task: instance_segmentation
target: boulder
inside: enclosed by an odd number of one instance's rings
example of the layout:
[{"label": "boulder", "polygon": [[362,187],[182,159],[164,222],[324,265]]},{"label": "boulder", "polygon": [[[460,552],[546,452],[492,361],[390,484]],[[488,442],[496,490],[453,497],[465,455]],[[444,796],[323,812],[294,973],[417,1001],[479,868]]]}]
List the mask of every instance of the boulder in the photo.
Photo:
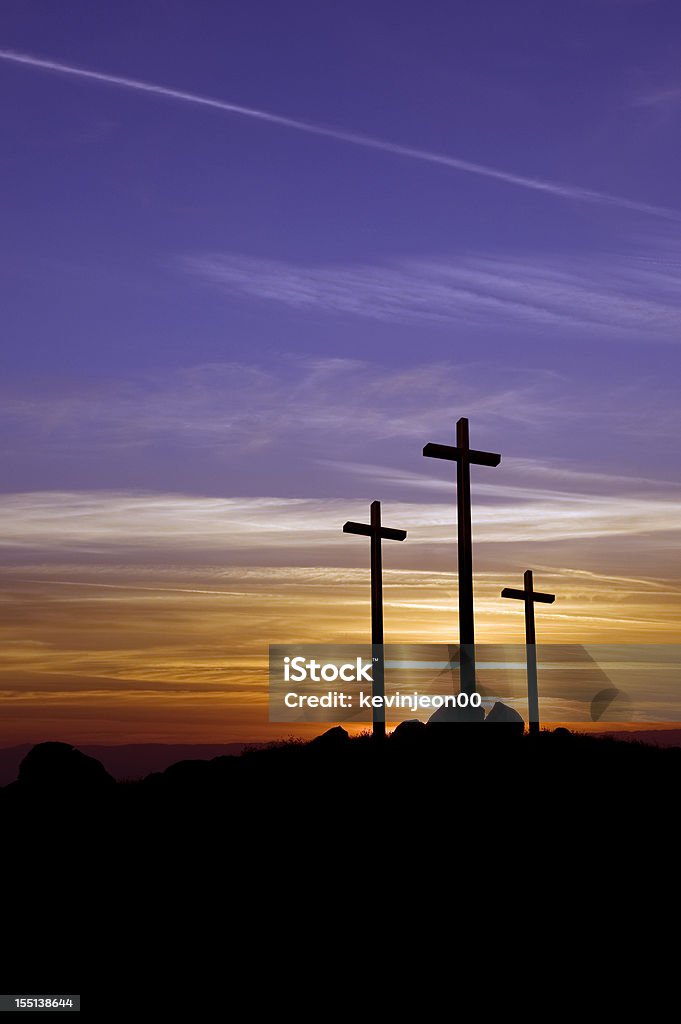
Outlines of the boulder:
[{"label": "boulder", "polygon": [[27,787],[37,790],[56,792],[90,792],[98,790],[107,790],[114,786],[115,782],[99,761],[83,753],[69,744],[60,742],[45,742],[34,746],[24,758],[19,767],[18,783],[22,788]]},{"label": "boulder", "polygon": [[417,719],[408,719],[399,723],[390,736],[391,742],[407,743],[418,742],[423,739],[426,728],[426,724]]},{"label": "boulder", "polygon": [[459,723],[473,723],[482,722],[486,719],[483,706],[477,708],[467,707],[464,708],[456,706],[451,707],[447,706],[443,706],[435,711],[430,717],[428,721],[428,725],[438,724]]},{"label": "boulder", "polygon": [[344,745],[349,741],[349,733],[339,725],[331,728],[322,734],[311,740],[309,745],[316,748],[334,749]]},{"label": "boulder", "polygon": [[501,702],[497,701],[485,719],[487,723],[504,723],[520,725],[524,727],[524,721],[521,715],[516,710]]}]

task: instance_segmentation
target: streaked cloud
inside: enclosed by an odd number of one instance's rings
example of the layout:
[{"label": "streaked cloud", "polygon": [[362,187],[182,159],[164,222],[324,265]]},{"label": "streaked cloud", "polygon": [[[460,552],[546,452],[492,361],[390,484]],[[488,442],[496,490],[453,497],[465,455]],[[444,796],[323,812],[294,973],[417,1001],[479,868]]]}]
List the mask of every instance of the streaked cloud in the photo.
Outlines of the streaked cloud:
[{"label": "streaked cloud", "polygon": [[606,205],[676,221],[681,220],[681,212],[635,200],[577,186],[523,175],[460,158],[368,136],[353,131],[313,123],[145,81],[101,72],[10,50],[0,50],[0,60],[27,68],[70,76],[92,82],[116,87],[185,104],[190,104],[333,140],[338,142],[371,149],[396,156],[437,165],[568,200]]},{"label": "streaked cloud", "polygon": [[[37,551],[59,557],[59,553],[103,554],[160,551],[179,556],[202,552],[226,558],[230,552],[258,551],[257,563],[272,556],[274,550],[293,556],[348,548],[348,540],[339,530],[345,519],[366,515],[366,503],[348,499],[258,498],[214,498],[183,495],[91,492],[46,492],[0,496],[0,551],[20,558],[21,551]],[[616,537],[647,537],[681,531],[681,494],[678,489],[665,496],[636,496],[636,483],[632,480],[626,502],[619,494],[576,493],[572,491],[522,487],[476,481],[475,535],[479,543],[510,544]],[[410,547],[454,541],[453,486],[449,485],[453,500],[437,502],[390,501],[385,514],[410,532]]]},{"label": "streaked cloud", "polygon": [[134,448],[168,439],[182,447],[227,452],[237,449],[246,458],[276,440],[309,454],[322,444],[342,447],[357,439],[421,438],[434,422],[451,422],[453,408],[465,409],[481,425],[500,422],[520,424],[553,421],[570,413],[574,405],[561,409],[554,396],[565,386],[556,375],[539,369],[520,372],[491,367],[481,381],[478,367],[440,361],[392,371],[367,361],[347,359],[308,359],[283,356],[264,365],[231,362],[206,364],[158,373],[129,375],[120,380],[86,382],[56,393],[38,393],[32,381],[23,393],[18,385],[3,389],[0,422],[33,435],[41,446],[67,451],[110,447]]},{"label": "streaked cloud", "polygon": [[639,95],[633,101],[633,106],[644,107],[649,106],[656,107],[660,106],[677,105],[681,103],[681,87],[677,86],[670,87]]},{"label": "streaked cloud", "polygon": [[600,340],[617,337],[645,340],[651,337],[676,341],[681,314],[681,266],[677,254],[665,253],[621,255],[604,254],[600,257],[553,259],[499,258],[461,255],[450,259],[412,260],[375,265],[301,266],[231,254],[209,254],[185,258],[183,264],[188,272],[234,296],[281,304],[300,311],[349,315],[390,322],[448,324],[487,327],[506,332],[515,326],[538,329],[557,328],[597,333]]},{"label": "streaked cloud", "polygon": [[[523,501],[531,497],[549,500],[565,500],[566,496],[606,495],[619,501],[624,496],[629,500],[632,493],[640,493],[644,490],[648,498],[658,497],[676,499],[681,497],[681,483],[646,477],[638,477],[579,469],[560,460],[551,462],[511,457],[504,460],[504,481],[498,483],[481,480],[476,481],[475,490],[479,499],[503,498]],[[368,463],[318,460],[347,476],[369,479],[382,487],[395,487],[404,492],[417,492],[427,491],[452,494],[452,475],[422,472]]]},{"label": "streaked cloud", "polygon": [[[284,726],[267,724],[267,644],[293,642],[366,642],[370,625],[368,569],[327,566],[260,566],[104,565],[91,562],[85,565],[19,566],[4,572],[0,586],[0,743],[35,742],[48,736],[74,742],[144,742],[222,742],[263,739],[286,734]],[[555,605],[540,609],[542,642],[613,643],[666,643],[677,641],[681,586],[658,578],[576,570],[555,562],[535,565],[537,584],[559,595]],[[449,643],[456,638],[456,578],[454,572],[394,569],[389,562],[385,571],[385,616],[387,641]],[[476,571],[477,630],[479,642],[522,642],[523,609],[499,598],[501,585],[513,585],[519,567],[501,556],[493,571]]]},{"label": "streaked cloud", "polygon": [[[0,459],[19,458],[30,465],[43,457],[73,463],[73,454],[95,453],[104,458],[122,452],[131,463],[149,447],[171,443],[176,451],[196,453],[214,465],[261,462],[269,450],[287,450],[287,459],[358,461],[371,441],[377,452],[403,441],[411,461],[420,459],[420,449],[434,430],[450,430],[457,415],[467,414],[475,424],[477,443],[498,444],[500,435],[530,453],[545,430],[556,437],[554,473],[568,471],[561,462],[561,439],[569,428],[574,439],[582,430],[676,439],[681,428],[681,407],[676,379],[634,382],[596,381],[592,386],[540,369],[518,368],[500,363],[432,362],[393,371],[371,362],[348,359],[305,359],[282,356],[265,364],[213,363],[161,372],[53,386],[49,391],[32,381],[0,384]],[[583,458],[594,458],[591,441]]]}]

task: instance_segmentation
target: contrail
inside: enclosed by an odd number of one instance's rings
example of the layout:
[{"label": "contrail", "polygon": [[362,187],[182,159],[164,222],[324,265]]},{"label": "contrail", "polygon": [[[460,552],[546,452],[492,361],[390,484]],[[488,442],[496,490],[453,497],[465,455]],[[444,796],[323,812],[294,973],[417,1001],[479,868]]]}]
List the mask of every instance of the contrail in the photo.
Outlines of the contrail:
[{"label": "contrail", "polygon": [[67,581],[44,579],[21,579],[17,582],[30,584],[67,586],[97,588],[131,591],[146,591],[156,593],[160,592],[197,594],[227,597],[252,597],[259,596],[248,592],[219,591],[204,589],[155,586],[121,585],[79,581]]},{"label": "contrail", "polygon": [[7,50],[0,50],[0,59],[17,64],[72,76],[239,115],[303,132],[420,161],[443,166],[566,199],[610,205],[677,221],[681,220],[681,212],[567,184],[524,176],[447,155],[400,144],[338,128],[308,122],[236,104],[135,79],[103,73]]}]

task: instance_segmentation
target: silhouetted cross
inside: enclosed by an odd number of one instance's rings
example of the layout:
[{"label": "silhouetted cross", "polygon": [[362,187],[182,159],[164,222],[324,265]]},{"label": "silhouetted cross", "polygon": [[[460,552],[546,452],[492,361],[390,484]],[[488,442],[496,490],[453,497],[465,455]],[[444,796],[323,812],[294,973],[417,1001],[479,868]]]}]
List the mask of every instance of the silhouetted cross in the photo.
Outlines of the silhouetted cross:
[{"label": "silhouetted cross", "polygon": [[470,464],[497,467],[502,459],[500,454],[474,450],[469,447],[469,423],[467,417],[457,420],[456,447],[433,443],[427,444],[423,449],[423,456],[456,461],[457,467],[458,575],[459,611],[459,641],[462,648],[460,657],[461,667],[460,683],[462,692],[471,693],[475,691],[475,643],[473,597],[471,504],[470,487]]},{"label": "silhouetted cross", "polygon": [[[404,541],[407,535],[407,531],[383,527],[381,521],[381,501],[372,501],[370,508],[370,524],[364,524],[348,521],[343,525],[343,532],[371,537],[371,599],[372,621],[372,647],[383,646],[382,539]],[[384,668],[382,651],[377,655],[375,649],[372,654],[379,659],[373,662],[372,679],[372,696],[384,697]],[[385,708],[374,706],[372,716],[372,726],[374,738],[380,739],[385,737]]]},{"label": "silhouetted cross", "polygon": [[539,733],[539,712],[536,649],[535,622],[534,603],[554,603],[555,595],[533,591],[533,572],[529,569],[524,572],[524,590],[518,590],[504,587],[500,597],[520,600],[524,601],[527,663],[528,695],[528,713],[530,734],[535,735]]}]

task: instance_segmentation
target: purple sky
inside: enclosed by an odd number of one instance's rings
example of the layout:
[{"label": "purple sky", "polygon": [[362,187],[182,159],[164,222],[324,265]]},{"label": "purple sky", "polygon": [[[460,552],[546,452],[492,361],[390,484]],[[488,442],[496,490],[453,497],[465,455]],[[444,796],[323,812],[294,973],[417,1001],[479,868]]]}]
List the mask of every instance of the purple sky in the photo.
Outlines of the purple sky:
[{"label": "purple sky", "polygon": [[[0,59],[2,104],[2,430],[0,486],[7,493],[41,490],[140,490],[205,495],[374,496],[375,484],[362,463],[433,475],[419,455],[423,442],[452,440],[455,417],[470,414],[473,443],[515,457],[634,477],[678,480],[681,175],[681,11],[675,1],[576,0],[572,2],[344,3],[73,2],[62,4],[4,0],[0,49],[230,103],[488,167],[548,185],[546,190],[144,91]],[[383,497],[409,497],[403,479],[382,484]]]},{"label": "purple sky", "polygon": [[679,642],[681,507],[681,6],[677,0],[428,0],[424,2],[212,0],[3,0],[0,27],[1,150],[0,545],[0,744],[58,738],[79,742],[259,739],[274,734],[266,722],[266,644],[366,640],[369,624],[368,545],[341,532],[343,521],[366,517],[368,500],[382,499],[385,524],[409,530],[408,540],[384,551],[386,639],[449,642],[457,636],[453,467],[420,456],[426,441],[453,443],[456,418],[470,417],[472,446],[503,453],[499,469],[473,469],[476,635],[480,641],[522,640],[523,614],[498,595],[532,566],[537,587],[558,595],[541,613],[541,637],[551,642]]}]

